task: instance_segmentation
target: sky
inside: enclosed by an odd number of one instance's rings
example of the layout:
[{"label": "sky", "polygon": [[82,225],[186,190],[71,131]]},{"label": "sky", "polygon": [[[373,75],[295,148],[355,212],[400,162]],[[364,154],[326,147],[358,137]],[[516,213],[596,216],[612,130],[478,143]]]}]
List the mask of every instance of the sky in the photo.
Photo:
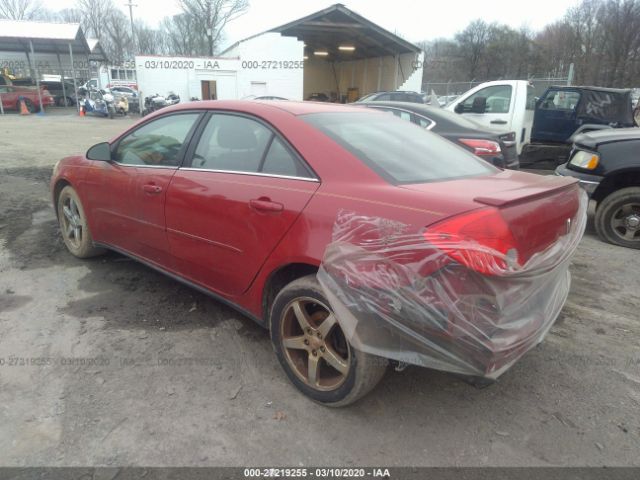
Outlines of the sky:
[{"label": "sky", "polygon": [[[443,37],[451,37],[475,19],[480,18],[488,22],[496,21],[517,28],[524,26],[537,30],[561,17],[568,8],[577,4],[580,0],[539,0],[535,2],[518,0],[397,0],[391,1],[341,0],[345,6],[386,29],[397,34],[410,41],[415,42]],[[250,0],[250,9],[246,14],[229,24],[225,30],[224,47],[252,35],[292,21],[332,5],[338,0]],[[164,16],[180,13],[177,0],[132,0],[138,6],[134,8],[134,18],[143,20],[151,26],[157,26]],[[74,0],[43,0],[43,5],[52,10],[74,6]],[[127,13],[126,0],[114,0],[117,6]]]}]

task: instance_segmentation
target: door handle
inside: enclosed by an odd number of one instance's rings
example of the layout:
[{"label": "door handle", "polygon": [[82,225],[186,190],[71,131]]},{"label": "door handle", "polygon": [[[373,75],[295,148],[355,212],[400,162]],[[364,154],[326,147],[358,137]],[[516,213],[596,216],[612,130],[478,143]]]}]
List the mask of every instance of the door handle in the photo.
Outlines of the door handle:
[{"label": "door handle", "polygon": [[498,124],[502,125],[507,124],[507,121],[503,120],[493,120],[489,123],[494,124]]},{"label": "door handle", "polygon": [[282,203],[273,202],[267,197],[261,197],[257,199],[251,199],[249,202],[250,207],[259,212],[273,212],[278,213],[283,211],[284,207]]},{"label": "door handle", "polygon": [[143,190],[147,193],[154,194],[158,194],[162,192],[162,187],[152,184],[146,184],[144,185],[143,186]]}]

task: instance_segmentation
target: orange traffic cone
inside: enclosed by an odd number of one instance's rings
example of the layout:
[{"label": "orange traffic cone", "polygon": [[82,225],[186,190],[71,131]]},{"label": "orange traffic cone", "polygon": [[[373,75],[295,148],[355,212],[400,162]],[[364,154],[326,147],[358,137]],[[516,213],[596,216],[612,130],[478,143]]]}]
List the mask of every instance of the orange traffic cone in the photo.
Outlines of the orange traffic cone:
[{"label": "orange traffic cone", "polygon": [[30,115],[30,113],[23,98],[22,97],[19,99],[20,105],[20,115]]},{"label": "orange traffic cone", "polygon": [[79,116],[81,117],[85,117],[84,107],[81,105],[79,108]]}]

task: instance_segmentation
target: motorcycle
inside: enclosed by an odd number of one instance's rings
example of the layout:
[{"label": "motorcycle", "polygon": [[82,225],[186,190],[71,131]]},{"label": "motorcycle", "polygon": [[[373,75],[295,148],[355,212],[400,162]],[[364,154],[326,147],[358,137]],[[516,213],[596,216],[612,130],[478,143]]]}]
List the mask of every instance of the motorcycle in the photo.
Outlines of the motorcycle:
[{"label": "motorcycle", "polygon": [[116,101],[115,106],[116,112],[124,116],[128,113],[130,109],[128,100],[126,96],[120,96]]},{"label": "motorcycle", "polygon": [[81,101],[81,105],[83,108],[85,113],[95,115],[106,117],[113,119],[116,113],[115,98],[111,93],[105,90],[93,90],[88,92],[88,95]]},{"label": "motorcycle", "polygon": [[166,98],[168,105],[174,105],[180,103],[180,96],[176,94],[173,92],[169,92],[169,93],[166,97]]},{"label": "motorcycle", "polygon": [[144,108],[142,112],[143,117],[153,112],[165,107],[169,105],[165,97],[158,94],[156,94],[145,98],[144,103]]}]

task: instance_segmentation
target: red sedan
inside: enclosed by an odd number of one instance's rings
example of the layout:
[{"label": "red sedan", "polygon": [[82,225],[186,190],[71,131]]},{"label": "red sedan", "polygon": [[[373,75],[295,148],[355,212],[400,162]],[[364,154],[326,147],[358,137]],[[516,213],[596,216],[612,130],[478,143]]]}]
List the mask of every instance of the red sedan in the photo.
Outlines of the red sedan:
[{"label": "red sedan", "polygon": [[65,158],[55,166],[50,188],[65,244],[72,254],[83,259],[113,249],[231,305],[270,330],[277,357],[294,386],[313,399],[329,406],[347,405],[369,392],[381,378],[389,362],[420,365],[467,375],[495,378],[544,337],[565,302],[569,287],[568,261],[584,229],[584,200],[575,180],[500,170],[432,133],[383,113],[338,105],[301,102],[207,101],[177,105],[151,114],[113,140],[95,145],[84,155]]},{"label": "red sedan", "polygon": [[10,85],[4,85],[0,87],[0,97],[4,109],[9,110],[16,110],[20,111],[20,97],[23,97],[25,105],[29,112],[34,113],[42,108],[42,106],[51,106],[55,104],[55,100],[47,89],[41,89],[42,105],[40,103],[40,98],[36,88],[23,87]]}]

